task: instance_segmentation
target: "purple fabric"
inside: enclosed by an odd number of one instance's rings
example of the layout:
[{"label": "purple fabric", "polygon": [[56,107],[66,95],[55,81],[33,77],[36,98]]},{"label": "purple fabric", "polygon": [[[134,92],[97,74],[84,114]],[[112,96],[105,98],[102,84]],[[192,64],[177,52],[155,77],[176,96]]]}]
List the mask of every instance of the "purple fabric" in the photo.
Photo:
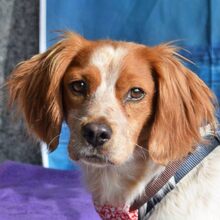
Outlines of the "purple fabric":
[{"label": "purple fabric", "polygon": [[0,165],[0,220],[40,220],[44,219],[49,220],[51,219],[56,220],[96,220],[100,219],[94,208],[91,197],[82,184],[80,171],[63,171],[47,169],[41,167],[13,162],[6,162]]}]

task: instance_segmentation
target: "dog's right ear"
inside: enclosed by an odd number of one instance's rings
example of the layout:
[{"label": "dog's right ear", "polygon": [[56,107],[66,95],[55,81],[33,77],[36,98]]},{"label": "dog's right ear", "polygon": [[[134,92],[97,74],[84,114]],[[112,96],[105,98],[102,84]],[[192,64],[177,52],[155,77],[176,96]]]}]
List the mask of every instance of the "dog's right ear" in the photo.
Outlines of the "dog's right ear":
[{"label": "dog's right ear", "polygon": [[61,81],[68,66],[81,48],[88,42],[82,37],[76,34],[69,32],[65,32],[60,41],[50,48],[44,53],[34,56],[30,59],[21,63],[16,67],[8,81],[9,95],[9,103],[12,104],[16,103],[19,109],[24,115],[24,117],[29,129],[39,138],[48,144],[50,150],[54,150],[58,144],[58,137],[60,132],[63,119],[62,96],[61,85]]}]

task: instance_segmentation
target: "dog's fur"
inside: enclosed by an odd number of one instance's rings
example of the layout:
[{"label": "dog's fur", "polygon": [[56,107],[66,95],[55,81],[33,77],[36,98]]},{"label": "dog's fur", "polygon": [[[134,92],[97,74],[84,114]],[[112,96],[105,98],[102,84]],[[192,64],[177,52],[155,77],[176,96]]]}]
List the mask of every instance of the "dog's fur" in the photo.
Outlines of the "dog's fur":
[{"label": "dog's fur", "polygon": [[[100,205],[109,204],[114,206],[129,205],[142,193],[147,183],[162,172],[168,162],[182,158],[194,149],[195,145],[202,140],[199,128],[207,124],[214,126],[215,122],[213,101],[214,96],[205,84],[192,72],[180,63],[181,56],[176,52],[176,48],[168,44],[151,47],[133,43],[106,40],[100,41],[89,41],[76,34],[68,32],[64,34],[63,39],[45,52],[19,64],[13,72],[8,82],[11,103],[17,103],[31,131],[40,139],[46,142],[50,150],[54,150],[58,144],[58,138],[63,120],[67,121],[71,134],[68,149],[71,158],[80,162],[84,170],[86,181],[96,204]],[[156,208],[150,219],[220,219],[219,199],[220,185],[220,151],[218,148],[177,185]],[[103,123],[109,126],[112,130],[112,136],[103,146],[95,148],[86,142],[81,133],[82,126],[90,122]],[[71,90],[71,84],[79,80],[84,80],[88,86],[85,94],[77,94]],[[132,88],[140,88],[144,93],[140,100],[129,99]]]}]

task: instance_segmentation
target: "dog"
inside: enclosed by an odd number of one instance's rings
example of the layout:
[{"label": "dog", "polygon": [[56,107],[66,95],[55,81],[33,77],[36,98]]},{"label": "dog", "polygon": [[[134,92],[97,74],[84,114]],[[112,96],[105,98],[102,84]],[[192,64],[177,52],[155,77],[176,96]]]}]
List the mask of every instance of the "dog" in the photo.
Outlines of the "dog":
[{"label": "dog", "polygon": [[[90,41],[75,33],[65,32],[60,41],[43,53],[34,56],[30,59],[19,64],[12,73],[8,83],[10,104],[16,103],[25,120],[30,131],[38,138],[47,143],[50,151],[56,150],[62,122],[66,121],[70,130],[70,137],[68,148],[70,158],[80,163],[84,172],[85,181],[92,195],[97,210],[103,219],[144,219],[159,220],[204,219],[220,219],[220,148],[217,147],[184,177],[148,214],[141,214],[141,206],[135,210],[129,211],[132,204],[142,196],[152,181],[157,181],[165,171],[167,166],[175,161],[181,161],[195,151],[197,144],[203,143],[205,135],[214,133],[216,126],[215,109],[214,104],[215,97],[208,87],[191,71],[182,64],[183,57],[179,55],[176,47],[171,44],[163,44],[152,47],[130,42],[106,40]],[[159,188],[159,195],[164,194],[163,188]],[[142,209],[147,206],[148,202],[144,202]],[[171,178],[164,185],[170,184]]]}]

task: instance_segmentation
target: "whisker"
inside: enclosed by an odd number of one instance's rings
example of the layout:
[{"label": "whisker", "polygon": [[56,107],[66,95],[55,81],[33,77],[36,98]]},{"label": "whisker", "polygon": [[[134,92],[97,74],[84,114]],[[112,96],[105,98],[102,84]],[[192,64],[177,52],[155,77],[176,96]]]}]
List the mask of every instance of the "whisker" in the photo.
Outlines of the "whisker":
[{"label": "whisker", "polygon": [[56,136],[52,138],[52,139],[47,146],[48,151],[49,150],[51,145],[52,144],[54,140],[57,140],[55,139],[60,137],[60,135],[56,135]]},{"label": "whisker", "polygon": [[142,151],[137,151],[137,152],[139,155],[141,157],[145,160],[147,160],[146,154]]},{"label": "whisker", "polygon": [[0,90],[6,89],[7,85],[8,87],[8,82],[5,83],[1,84],[0,85]]},{"label": "whisker", "polygon": [[[135,149],[137,149],[137,153],[145,160],[147,160],[146,153],[148,154],[149,151],[143,147],[137,144],[134,145],[138,148]],[[130,132],[132,132],[131,127],[130,129],[126,131],[127,138],[128,137],[130,136]]]},{"label": "whisker", "polygon": [[146,153],[148,153],[148,150],[147,150],[141,146],[137,144],[134,145],[139,148],[137,148],[137,153],[145,160],[147,160]]},{"label": "whisker", "polygon": [[72,115],[72,117],[80,121],[82,121],[82,119],[77,117],[78,116]]},{"label": "whisker", "polygon": [[142,151],[136,151],[136,152],[138,156],[139,158],[139,156],[145,160],[146,160],[146,157],[144,152]]},{"label": "whisker", "polygon": [[142,146],[141,146],[137,144],[134,145],[136,146],[140,149],[147,152],[148,154],[149,151]]}]

